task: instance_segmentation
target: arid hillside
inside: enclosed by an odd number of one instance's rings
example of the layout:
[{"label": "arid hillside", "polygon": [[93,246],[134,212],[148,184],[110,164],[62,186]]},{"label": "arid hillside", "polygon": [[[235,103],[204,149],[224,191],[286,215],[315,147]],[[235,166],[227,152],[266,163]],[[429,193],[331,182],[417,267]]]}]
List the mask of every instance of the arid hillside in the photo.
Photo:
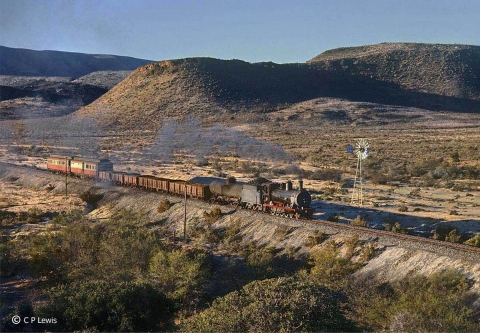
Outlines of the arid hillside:
[{"label": "arid hillside", "polygon": [[108,89],[101,86],[86,84],[82,82],[74,82],[71,78],[65,77],[36,77],[14,76],[2,76],[0,78],[0,119],[5,120],[34,118],[55,117],[62,116],[71,113],[92,102],[105,93]]},{"label": "arid hillside", "polygon": [[[137,128],[158,130],[163,118],[190,115],[213,121],[219,121],[238,116],[243,119],[255,115],[273,112],[287,108],[293,104],[321,97],[333,97],[353,101],[421,108],[436,111],[477,112],[480,108],[478,78],[477,54],[473,51],[451,64],[442,52],[432,56],[423,63],[399,53],[397,58],[390,57],[390,51],[376,52],[375,56],[382,54],[382,61],[367,68],[381,68],[386,73],[395,73],[399,61],[407,64],[403,71],[409,80],[391,80],[385,74],[371,75],[363,71],[348,71],[317,61],[306,64],[247,63],[239,60],[221,60],[209,58],[189,58],[152,63],[138,69],[113,89],[93,103],[76,113],[76,117],[92,117],[107,126],[118,126],[125,129]],[[448,63],[446,74],[454,73],[452,82],[439,77],[437,86],[430,73],[438,71],[427,66],[436,61]],[[421,52],[426,53],[435,46],[420,46]],[[456,45],[443,47],[454,50]],[[454,85],[458,90],[449,89]],[[430,84],[428,89],[423,86]]]},{"label": "arid hillside", "polygon": [[381,81],[395,83],[403,88],[424,93],[471,99],[480,100],[480,47],[468,45],[417,44],[413,43],[384,43],[375,45],[334,49],[322,53],[307,62],[326,70],[343,73],[354,76],[366,77]]}]

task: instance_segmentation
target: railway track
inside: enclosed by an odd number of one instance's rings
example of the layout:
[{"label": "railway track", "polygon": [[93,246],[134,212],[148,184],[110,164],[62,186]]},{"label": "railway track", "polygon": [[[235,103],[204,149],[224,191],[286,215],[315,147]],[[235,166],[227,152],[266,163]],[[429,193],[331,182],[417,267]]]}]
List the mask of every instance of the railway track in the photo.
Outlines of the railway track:
[{"label": "railway track", "polygon": [[370,234],[376,236],[388,237],[397,239],[426,244],[459,250],[464,252],[476,254],[480,255],[480,248],[461,244],[444,241],[436,240],[428,238],[417,236],[404,234],[381,230],[377,230],[364,227],[352,226],[334,222],[319,220],[312,220],[317,223],[330,226],[330,227],[342,229],[361,233],[366,234],[364,233]]}]

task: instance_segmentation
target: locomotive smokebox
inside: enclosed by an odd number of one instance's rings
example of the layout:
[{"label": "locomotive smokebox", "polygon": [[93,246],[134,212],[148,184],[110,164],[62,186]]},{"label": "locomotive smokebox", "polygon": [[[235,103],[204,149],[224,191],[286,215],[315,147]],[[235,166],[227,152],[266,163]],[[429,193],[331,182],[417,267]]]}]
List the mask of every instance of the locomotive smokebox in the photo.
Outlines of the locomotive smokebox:
[{"label": "locomotive smokebox", "polygon": [[303,180],[298,180],[298,186],[300,191],[303,190]]}]

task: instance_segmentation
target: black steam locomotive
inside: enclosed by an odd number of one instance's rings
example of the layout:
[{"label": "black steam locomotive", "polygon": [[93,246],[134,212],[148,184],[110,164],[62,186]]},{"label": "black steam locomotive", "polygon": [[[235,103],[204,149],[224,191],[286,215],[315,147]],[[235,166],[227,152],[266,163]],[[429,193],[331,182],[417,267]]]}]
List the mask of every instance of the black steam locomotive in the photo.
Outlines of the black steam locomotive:
[{"label": "black steam locomotive", "polygon": [[251,184],[238,184],[227,180],[226,184],[220,181],[214,181],[210,183],[209,188],[213,199],[221,202],[236,203],[243,207],[279,215],[299,218],[300,217],[311,218],[314,211],[310,206],[311,202],[311,194],[303,188],[303,181],[299,181],[298,189],[293,189],[291,180],[285,183],[264,182]]}]

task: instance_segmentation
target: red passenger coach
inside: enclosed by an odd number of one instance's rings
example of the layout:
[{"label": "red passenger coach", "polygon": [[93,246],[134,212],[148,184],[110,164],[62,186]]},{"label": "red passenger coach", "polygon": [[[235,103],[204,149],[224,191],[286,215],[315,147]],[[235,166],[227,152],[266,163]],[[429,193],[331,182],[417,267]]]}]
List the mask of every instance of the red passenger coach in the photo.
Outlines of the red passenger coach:
[{"label": "red passenger coach", "polygon": [[95,159],[91,159],[75,157],[70,161],[70,172],[76,175],[93,178],[98,178],[100,171],[113,171],[113,164],[110,160],[106,159],[100,159],[102,160]]},{"label": "red passenger coach", "polygon": [[70,166],[70,162],[72,159],[72,157],[66,156],[55,155],[51,155],[47,160],[47,169],[50,171],[57,173],[70,173],[71,171]]},{"label": "red passenger coach", "polygon": [[80,157],[61,156],[57,155],[53,155],[47,158],[47,170],[58,173],[71,173],[78,176],[84,177],[95,178],[99,178],[99,172],[109,172],[113,171],[113,164],[110,160],[106,159],[91,159]]}]

